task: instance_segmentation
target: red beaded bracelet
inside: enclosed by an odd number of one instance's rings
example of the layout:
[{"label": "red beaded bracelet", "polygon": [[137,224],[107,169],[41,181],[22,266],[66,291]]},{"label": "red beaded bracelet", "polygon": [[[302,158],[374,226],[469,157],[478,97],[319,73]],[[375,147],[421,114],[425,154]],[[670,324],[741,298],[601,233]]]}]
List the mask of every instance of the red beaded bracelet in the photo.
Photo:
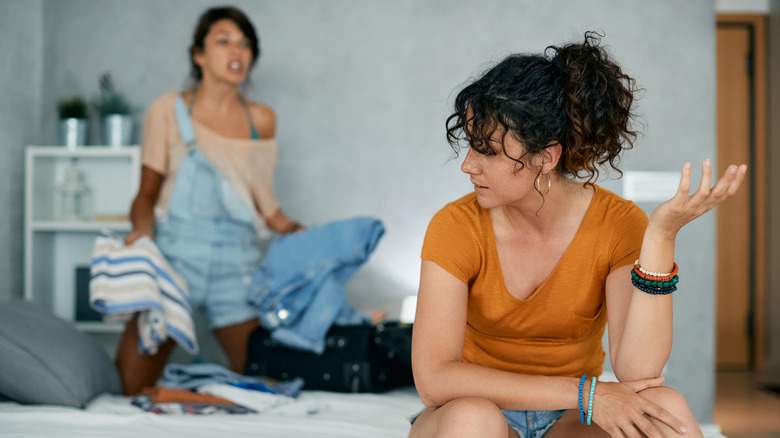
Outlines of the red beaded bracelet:
[{"label": "red beaded bracelet", "polygon": [[636,274],[640,277],[648,280],[661,281],[667,281],[671,279],[678,274],[679,268],[675,261],[672,272],[668,273],[657,273],[648,271],[642,268],[639,264],[638,258],[635,262],[633,269]]}]

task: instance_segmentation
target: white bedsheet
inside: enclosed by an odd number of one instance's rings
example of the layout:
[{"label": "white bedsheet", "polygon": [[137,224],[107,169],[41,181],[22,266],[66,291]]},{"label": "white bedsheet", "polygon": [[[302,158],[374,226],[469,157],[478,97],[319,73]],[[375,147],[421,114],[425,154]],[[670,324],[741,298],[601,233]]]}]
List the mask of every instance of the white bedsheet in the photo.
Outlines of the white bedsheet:
[{"label": "white bedsheet", "polygon": [[129,397],[102,395],[91,401],[85,410],[55,406],[28,406],[5,402],[0,404],[0,437],[22,438],[77,437],[137,437],[152,438],[183,437],[189,438],[225,436],[262,438],[267,437],[303,438],[320,437],[378,437],[407,437],[410,427],[409,418],[424,408],[412,386],[379,394],[346,394],[318,391],[303,391],[297,401],[302,407],[315,406],[323,408],[315,415],[296,414],[296,410],[286,410],[287,415],[250,414],[246,415],[160,415],[144,412],[129,404]]},{"label": "white bedsheet", "polygon": [[[0,438],[134,437],[155,438],[182,437],[191,438],[224,436],[262,438],[268,437],[301,438],[321,437],[326,438],[374,438],[407,437],[410,427],[409,418],[422,410],[423,406],[413,386],[379,394],[347,394],[318,391],[303,391],[296,402],[301,409],[286,409],[285,414],[213,415],[160,415],[144,412],[129,404],[129,397],[102,395],[91,401],[85,410],[56,406],[30,406],[7,402],[0,403]],[[701,425],[705,438],[724,438],[718,425]],[[300,413],[311,407],[321,408],[317,414],[307,415]]]}]

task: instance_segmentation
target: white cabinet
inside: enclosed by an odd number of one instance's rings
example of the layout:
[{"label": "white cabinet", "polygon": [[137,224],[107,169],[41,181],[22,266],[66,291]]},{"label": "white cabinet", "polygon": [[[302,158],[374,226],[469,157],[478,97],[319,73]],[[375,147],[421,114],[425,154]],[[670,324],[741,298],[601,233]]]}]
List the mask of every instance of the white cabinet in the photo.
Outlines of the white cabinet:
[{"label": "white cabinet", "polygon": [[[78,328],[87,331],[120,331],[122,326],[105,324],[101,322],[80,322],[76,320],[76,268],[90,266],[93,242],[102,228],[106,228],[125,235],[131,228],[128,215],[131,203],[138,189],[140,174],[140,149],[137,145],[118,148],[100,147],[82,147],[71,149],[60,146],[27,146],[25,155],[24,284],[24,299],[49,309],[62,318],[74,322]],[[66,170],[75,165],[81,172],[90,190],[88,211],[92,212],[87,220],[62,220],[57,217],[57,186],[62,183]]]}]

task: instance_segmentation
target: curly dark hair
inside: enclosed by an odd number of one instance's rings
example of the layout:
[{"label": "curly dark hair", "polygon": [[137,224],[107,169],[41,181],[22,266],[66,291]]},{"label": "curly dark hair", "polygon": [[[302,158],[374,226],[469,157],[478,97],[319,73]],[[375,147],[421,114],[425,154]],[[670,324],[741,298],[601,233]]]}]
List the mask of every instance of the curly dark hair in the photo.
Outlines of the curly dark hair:
[{"label": "curly dark hair", "polygon": [[[496,130],[503,133],[501,147],[504,154],[519,164],[519,170],[525,167],[524,157],[541,152],[556,142],[563,146],[558,168],[562,173],[586,179],[585,184],[591,184],[599,177],[599,168],[607,163],[622,175],[618,165],[621,151],[632,148],[638,133],[629,126],[636,118],[632,108],[638,88],[634,79],[625,74],[600,43],[603,35],[596,32],[586,32],[584,42],[547,47],[543,54],[514,54],[507,57],[459,92],[455,100],[454,113],[446,120],[447,138],[456,155],[464,147],[469,147],[482,154],[496,152],[490,141]],[[524,145],[524,153],[519,157],[511,157],[507,153],[503,140],[508,133]],[[463,139],[468,140],[468,146],[460,144]]]},{"label": "curly dark hair", "polygon": [[193,34],[192,44],[189,48],[190,68],[190,76],[197,84],[203,79],[203,73],[201,67],[196,64],[194,59],[195,51],[204,49],[204,41],[206,36],[215,22],[224,19],[228,19],[234,22],[240,28],[244,35],[250,42],[250,46],[252,53],[252,58],[250,69],[254,66],[260,55],[259,38],[252,23],[242,11],[232,6],[227,6],[223,7],[216,7],[208,9],[200,16]]}]

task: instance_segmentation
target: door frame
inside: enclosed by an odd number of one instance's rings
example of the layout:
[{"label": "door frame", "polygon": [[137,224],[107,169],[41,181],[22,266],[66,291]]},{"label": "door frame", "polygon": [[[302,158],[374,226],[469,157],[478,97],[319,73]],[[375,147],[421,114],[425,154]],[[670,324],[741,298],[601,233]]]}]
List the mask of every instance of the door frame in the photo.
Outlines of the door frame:
[{"label": "door frame", "polygon": [[750,215],[750,235],[749,316],[751,320],[747,325],[749,340],[749,354],[748,361],[750,369],[761,369],[765,364],[767,359],[766,338],[765,334],[766,326],[766,258],[767,174],[766,170],[767,146],[767,16],[759,14],[716,14],[716,26],[745,26],[751,34],[753,79],[751,86],[751,118],[750,159],[748,176],[751,188],[750,197],[751,210]]}]

